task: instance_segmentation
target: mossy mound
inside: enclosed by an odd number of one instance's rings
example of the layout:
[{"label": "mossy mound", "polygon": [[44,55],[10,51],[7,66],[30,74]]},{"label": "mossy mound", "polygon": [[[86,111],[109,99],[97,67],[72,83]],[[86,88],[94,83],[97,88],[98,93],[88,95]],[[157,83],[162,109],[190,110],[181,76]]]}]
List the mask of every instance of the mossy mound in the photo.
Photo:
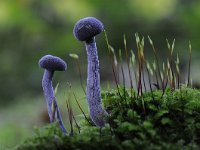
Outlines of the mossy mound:
[{"label": "mossy mound", "polygon": [[165,94],[158,90],[153,92],[153,97],[151,92],[147,92],[140,96],[130,96],[130,93],[126,90],[120,89],[121,92],[120,97],[117,91],[104,92],[102,95],[104,106],[110,115],[107,119],[108,124],[104,128],[100,129],[88,123],[84,119],[80,124],[80,134],[76,130],[73,136],[66,136],[62,134],[58,128],[54,125],[49,126],[43,129],[38,130],[33,138],[28,139],[25,143],[15,148],[18,150],[51,150],[55,149],[60,150],[88,150],[92,149],[99,150],[107,150],[114,149],[118,150],[129,149],[161,150],[165,149],[169,150],[190,149],[200,149],[200,90],[182,87],[174,91],[170,89],[166,89]]}]

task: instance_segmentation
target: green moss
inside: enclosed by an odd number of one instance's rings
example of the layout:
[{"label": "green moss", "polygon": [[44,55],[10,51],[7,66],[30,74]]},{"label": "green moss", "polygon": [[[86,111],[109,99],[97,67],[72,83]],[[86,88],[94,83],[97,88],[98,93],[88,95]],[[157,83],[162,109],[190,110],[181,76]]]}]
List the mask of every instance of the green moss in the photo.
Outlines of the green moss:
[{"label": "green moss", "polygon": [[73,136],[66,136],[62,134],[56,125],[51,125],[42,129],[38,129],[33,137],[29,139],[23,144],[17,147],[18,150],[36,150],[40,149],[45,150],[58,149],[67,150],[80,149],[87,150],[94,149],[98,150],[107,149],[115,149],[119,150],[126,149],[145,149],[153,150],[168,149],[172,150],[187,149],[200,149],[200,91],[196,89],[186,88],[184,86],[174,91],[168,88],[162,97],[162,91],[157,90],[153,92],[154,100],[152,97],[152,93],[148,92],[137,98],[131,97],[129,92],[127,90],[123,94],[124,89],[120,89],[122,92],[120,97],[117,91],[113,90],[104,92],[102,95],[104,106],[110,115],[107,119],[108,124],[100,131],[100,129],[87,123],[84,119],[79,124],[81,128],[79,134],[76,130]]}]

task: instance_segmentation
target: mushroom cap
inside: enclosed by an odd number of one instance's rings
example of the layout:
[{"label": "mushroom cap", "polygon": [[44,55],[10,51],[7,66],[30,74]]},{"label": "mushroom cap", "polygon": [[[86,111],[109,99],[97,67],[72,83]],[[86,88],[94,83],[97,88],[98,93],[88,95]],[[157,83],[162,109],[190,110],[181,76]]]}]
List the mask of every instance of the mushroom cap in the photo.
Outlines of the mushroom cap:
[{"label": "mushroom cap", "polygon": [[97,19],[93,17],[87,17],[82,19],[81,19],[75,24],[73,32],[75,37],[79,40],[81,41],[85,41],[89,40],[93,37],[100,33],[104,30],[104,26],[103,26],[102,22]]},{"label": "mushroom cap", "polygon": [[67,63],[66,65],[65,61],[58,57],[50,55],[46,55],[42,57],[39,61],[39,66],[44,69],[46,69],[50,71],[65,71],[67,68]]}]

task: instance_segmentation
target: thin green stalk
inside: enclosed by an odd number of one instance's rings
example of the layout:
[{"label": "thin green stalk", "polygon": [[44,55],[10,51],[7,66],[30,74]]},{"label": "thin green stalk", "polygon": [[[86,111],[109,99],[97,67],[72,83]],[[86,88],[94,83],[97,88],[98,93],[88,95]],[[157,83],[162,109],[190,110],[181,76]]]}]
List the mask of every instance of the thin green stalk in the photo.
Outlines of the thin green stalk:
[{"label": "thin green stalk", "polygon": [[148,75],[149,85],[151,93],[151,95],[154,102],[155,100],[153,93],[153,90],[151,84],[150,71],[150,66],[148,62],[146,61],[145,61],[147,73]]},{"label": "thin green stalk", "polygon": [[125,102],[127,103],[126,98],[126,88],[125,81],[124,70],[122,64],[122,59],[121,50],[119,50],[119,57],[121,65],[120,64],[121,70],[123,81],[123,89]]},{"label": "thin green stalk", "polygon": [[179,56],[177,54],[177,58],[175,62],[176,66],[177,80],[177,87],[179,90],[180,86],[180,81],[181,83],[180,78],[180,74],[179,61]]},{"label": "thin green stalk", "polygon": [[136,69],[135,66],[136,68],[135,61],[135,53],[134,55],[133,50],[131,50],[132,58],[131,56],[131,61],[130,62],[132,63],[133,71],[135,80],[136,88],[138,85],[137,84],[138,82]]},{"label": "thin green stalk", "polygon": [[160,81],[162,85],[162,90],[164,90],[164,85],[162,84],[163,82],[162,81],[160,68],[157,55],[157,52],[154,46],[153,42],[149,36],[148,37],[149,41],[152,47],[154,56],[155,58],[158,70],[158,74],[160,79]]},{"label": "thin green stalk", "polygon": [[138,60],[139,64],[138,62],[139,70],[138,69],[139,77],[138,81],[137,94],[137,100],[140,93],[142,96],[142,84],[141,79],[142,81],[141,76],[141,58],[140,53],[138,48]]},{"label": "thin green stalk", "polygon": [[114,78],[118,93],[118,94],[122,100],[122,97],[120,93],[119,86],[117,80],[116,73],[114,68],[114,64],[113,64],[111,52],[110,48],[110,44],[109,44],[107,35],[105,30],[104,29],[104,34],[105,36],[108,49],[109,53],[109,59],[111,63],[113,75],[114,75]]},{"label": "thin green stalk", "polygon": [[142,73],[142,78],[145,91],[146,93],[147,91],[145,80],[144,71],[143,62],[144,60],[142,58],[142,67],[141,65],[142,69],[141,67]]},{"label": "thin green stalk", "polygon": [[187,86],[190,87],[191,85],[191,81],[190,83],[191,77],[190,78],[191,70],[191,66],[192,56],[192,52],[191,43],[189,40],[189,62],[188,66],[189,64],[188,69],[188,79]]},{"label": "thin green stalk", "polygon": [[91,124],[92,124],[88,118],[87,117],[80,105],[76,96],[74,92],[73,91],[73,95],[78,106],[80,110],[84,116],[84,117],[90,125]]},{"label": "thin green stalk", "polygon": [[86,95],[86,91],[83,85],[83,82],[81,69],[80,65],[79,56],[76,54],[71,54],[73,53],[69,54],[70,57],[74,59],[75,59],[76,64],[79,72],[79,76],[82,89],[85,95]]},{"label": "thin green stalk", "polygon": [[153,65],[153,69],[156,79],[156,83],[154,83],[154,85],[159,91],[160,88],[158,78],[157,71],[157,67],[154,59]]},{"label": "thin green stalk", "polygon": [[79,72],[80,81],[82,89],[83,90],[85,95],[86,95],[86,91],[83,85],[83,81],[82,76],[80,64],[79,60],[75,61],[77,62],[77,64]]},{"label": "thin green stalk", "polygon": [[73,122],[72,111],[71,113],[72,110],[70,102],[70,96],[66,101],[67,106],[68,114],[70,125],[70,136],[73,136],[74,135]]},{"label": "thin green stalk", "polygon": [[128,50],[127,49],[126,38],[124,34],[124,45],[126,56],[126,61],[128,68],[129,76],[131,87],[131,99],[133,95],[133,81],[132,80],[130,68],[128,56]]},{"label": "thin green stalk", "polygon": [[72,116],[74,121],[80,135],[80,127],[77,122],[73,112],[73,110],[71,110]]},{"label": "thin green stalk", "polygon": [[169,65],[170,71],[169,76],[170,74],[170,81],[169,79],[171,87],[174,91],[175,88],[174,79],[175,78],[173,70],[173,66],[172,62],[173,54],[175,43],[175,38],[173,41],[172,45],[170,46],[168,39],[166,39],[169,52]]}]

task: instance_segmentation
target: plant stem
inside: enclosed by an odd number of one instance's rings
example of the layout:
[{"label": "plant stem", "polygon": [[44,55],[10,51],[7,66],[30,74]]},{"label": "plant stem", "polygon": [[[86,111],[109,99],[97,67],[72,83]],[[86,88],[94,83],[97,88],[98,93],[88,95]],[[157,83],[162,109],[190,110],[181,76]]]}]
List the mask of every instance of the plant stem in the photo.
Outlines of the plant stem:
[{"label": "plant stem", "polygon": [[126,56],[126,61],[128,68],[129,76],[131,87],[131,97],[132,99],[133,91],[133,83],[131,75],[130,67],[128,57],[128,50],[127,49],[126,38],[124,34],[124,45]]},{"label": "plant stem", "polygon": [[189,40],[189,62],[188,66],[189,64],[188,69],[188,81],[187,86],[190,87],[191,85],[190,80],[191,68],[192,54],[191,42]]},{"label": "plant stem", "polygon": [[114,64],[112,60],[112,57],[110,48],[110,44],[109,44],[107,35],[105,30],[104,29],[104,34],[105,36],[108,49],[109,55],[109,59],[111,63],[113,75],[114,75],[114,80],[117,88],[118,94],[122,100],[122,97],[120,93],[119,86],[117,80],[116,73],[114,68]]},{"label": "plant stem", "polygon": [[76,96],[74,92],[73,93],[74,97],[77,104],[82,113],[89,124],[92,125],[92,124],[88,118],[87,117],[80,105]]},{"label": "plant stem", "polygon": [[81,69],[79,60],[76,60],[77,65],[78,67],[80,80],[81,85],[82,89],[83,90],[85,95],[86,95],[86,91],[83,85],[83,82]]}]

